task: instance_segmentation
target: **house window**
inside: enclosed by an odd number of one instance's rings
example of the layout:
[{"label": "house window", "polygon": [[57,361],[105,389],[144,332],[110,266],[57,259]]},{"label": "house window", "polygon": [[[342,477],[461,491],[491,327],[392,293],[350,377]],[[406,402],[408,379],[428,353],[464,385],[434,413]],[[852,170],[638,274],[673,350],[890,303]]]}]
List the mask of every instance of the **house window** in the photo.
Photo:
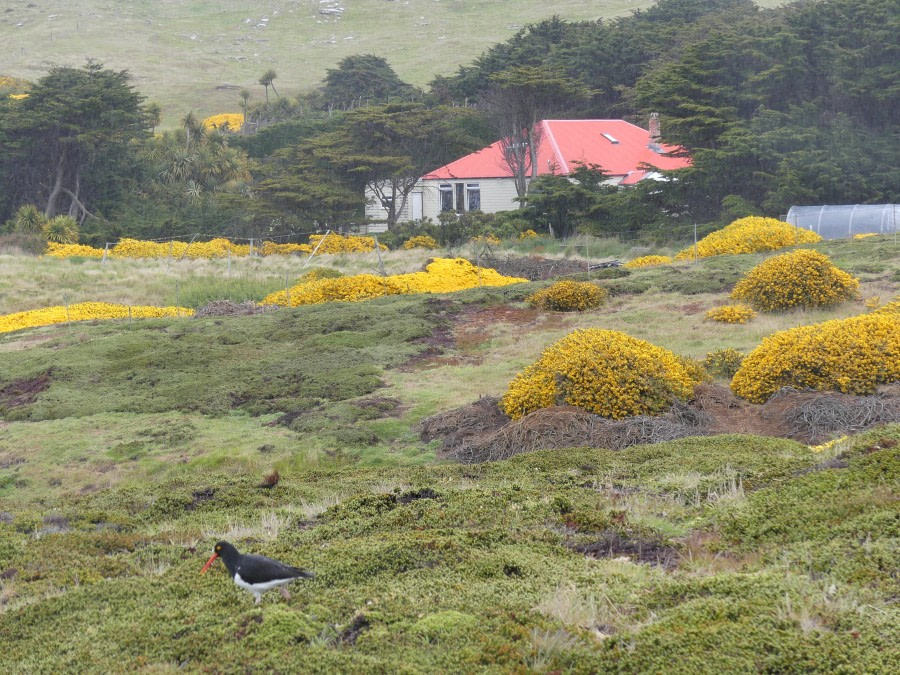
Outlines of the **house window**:
[{"label": "house window", "polygon": [[464,182],[455,184],[456,192],[456,210],[459,214],[465,211],[464,192],[465,186]]},{"label": "house window", "polygon": [[440,193],[441,211],[453,211],[453,190],[451,184],[440,184],[439,189]]},{"label": "house window", "polygon": [[481,201],[480,184],[476,183],[471,183],[466,185],[467,193],[468,209],[471,211],[481,210]]}]

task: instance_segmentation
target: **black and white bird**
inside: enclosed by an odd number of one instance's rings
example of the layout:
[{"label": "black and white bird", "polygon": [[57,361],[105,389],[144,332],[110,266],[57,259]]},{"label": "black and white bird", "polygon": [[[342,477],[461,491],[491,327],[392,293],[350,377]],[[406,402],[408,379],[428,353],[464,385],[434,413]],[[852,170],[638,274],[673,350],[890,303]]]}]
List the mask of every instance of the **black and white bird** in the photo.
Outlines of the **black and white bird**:
[{"label": "black and white bird", "polygon": [[284,599],[290,599],[290,594],[285,587],[298,579],[311,579],[315,577],[314,573],[301,569],[261,555],[249,554],[242,554],[229,542],[221,541],[215,544],[213,553],[201,571],[201,574],[205,573],[217,558],[221,558],[228,571],[237,586],[250,592],[255,596],[255,602],[259,605],[263,593],[278,587]]}]

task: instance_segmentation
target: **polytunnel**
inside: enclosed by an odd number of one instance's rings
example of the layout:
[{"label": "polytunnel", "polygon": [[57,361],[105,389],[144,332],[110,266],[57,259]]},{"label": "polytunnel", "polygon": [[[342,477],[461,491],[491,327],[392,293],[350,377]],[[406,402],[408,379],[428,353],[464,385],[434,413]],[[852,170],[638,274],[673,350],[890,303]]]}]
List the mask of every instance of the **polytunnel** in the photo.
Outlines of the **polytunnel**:
[{"label": "polytunnel", "polygon": [[880,205],[833,205],[811,206],[791,206],[785,221],[795,226],[811,230],[817,233],[824,239],[850,238],[860,234],[896,234],[900,217],[900,204],[884,204]]}]

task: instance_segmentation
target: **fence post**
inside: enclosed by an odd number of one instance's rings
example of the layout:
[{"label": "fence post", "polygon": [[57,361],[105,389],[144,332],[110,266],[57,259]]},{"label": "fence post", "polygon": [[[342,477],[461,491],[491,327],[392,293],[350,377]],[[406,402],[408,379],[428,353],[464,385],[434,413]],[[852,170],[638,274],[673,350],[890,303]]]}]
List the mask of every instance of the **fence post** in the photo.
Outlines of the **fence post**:
[{"label": "fence post", "polygon": [[107,242],[104,249],[101,264],[106,264],[108,256],[109,244],[109,242]]},{"label": "fence post", "polygon": [[695,222],[694,227],[694,261],[696,262],[699,256],[698,247],[697,225]]},{"label": "fence post", "polygon": [[329,234],[331,233],[331,229],[327,229],[325,234],[303,264],[302,267],[306,267],[309,262],[316,253]]},{"label": "fence post", "polygon": [[231,259],[232,257],[231,250],[229,247],[228,251],[227,264],[227,273],[230,277],[231,273]]},{"label": "fence post", "polygon": [[176,278],[176,293],[175,300],[176,312],[176,316],[180,316],[180,280]]},{"label": "fence post", "polygon": [[290,307],[290,298],[289,275],[289,270],[285,270],[285,286],[286,302],[286,306]]},{"label": "fence post", "polygon": [[251,258],[253,257],[253,251],[254,239],[250,238],[249,246],[249,250],[248,257]]},{"label": "fence post", "polygon": [[66,292],[64,295],[64,300],[66,315],[66,321],[67,327],[71,328],[68,295]]}]

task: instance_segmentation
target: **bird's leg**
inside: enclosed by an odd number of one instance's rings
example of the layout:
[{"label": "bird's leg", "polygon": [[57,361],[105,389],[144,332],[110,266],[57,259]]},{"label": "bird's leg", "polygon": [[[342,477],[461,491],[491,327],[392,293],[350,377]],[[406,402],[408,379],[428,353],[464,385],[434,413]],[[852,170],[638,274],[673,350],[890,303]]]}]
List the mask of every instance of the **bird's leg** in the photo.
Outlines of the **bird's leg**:
[{"label": "bird's leg", "polygon": [[291,599],[291,595],[287,588],[283,586],[281,587],[280,588],[280,592],[282,596],[285,600],[289,600]]},{"label": "bird's leg", "polygon": [[261,594],[254,594],[255,598],[255,604],[260,604],[261,602]]}]

